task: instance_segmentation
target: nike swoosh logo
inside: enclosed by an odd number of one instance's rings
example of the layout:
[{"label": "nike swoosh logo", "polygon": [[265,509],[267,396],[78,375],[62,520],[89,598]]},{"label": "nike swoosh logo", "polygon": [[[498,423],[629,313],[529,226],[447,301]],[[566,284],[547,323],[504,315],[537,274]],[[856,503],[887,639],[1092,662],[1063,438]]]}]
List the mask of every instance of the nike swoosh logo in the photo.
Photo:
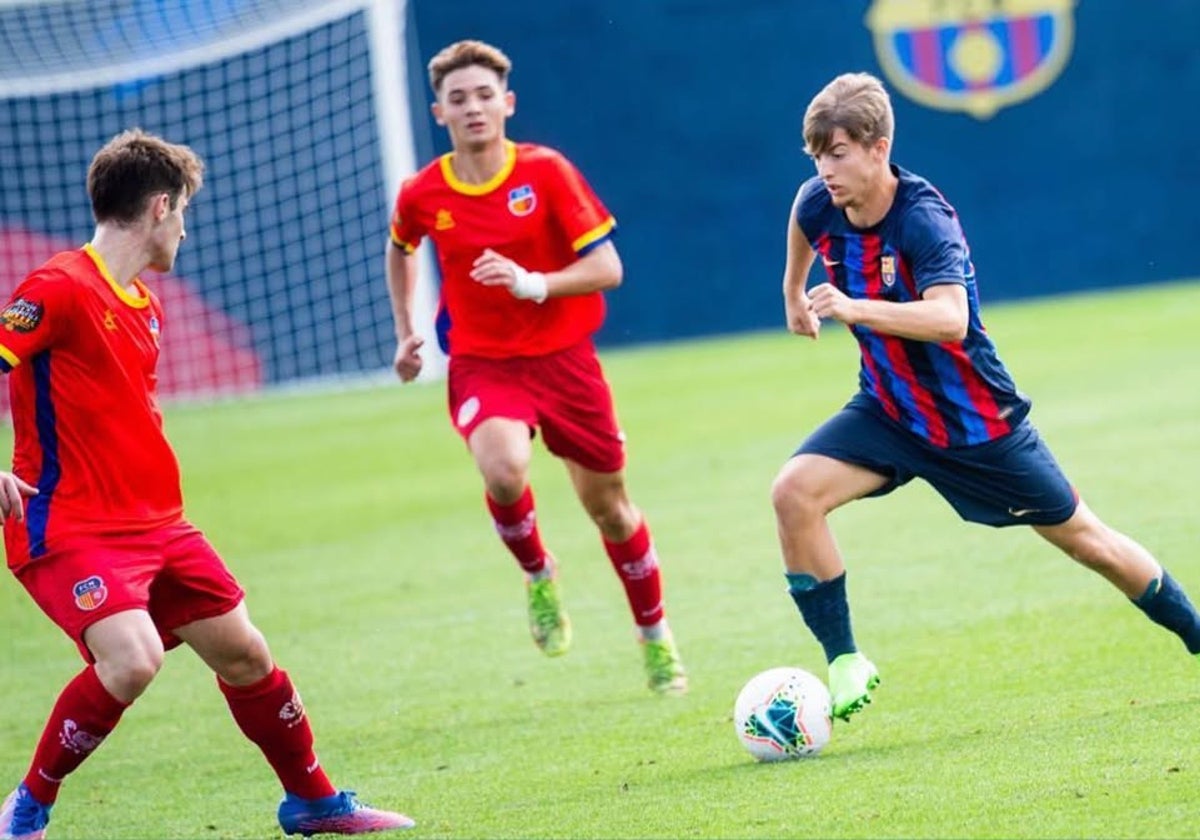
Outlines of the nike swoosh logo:
[{"label": "nike swoosh logo", "polygon": [[823,264],[827,267],[833,267],[841,264],[841,261],[834,260],[830,260],[822,257]]},{"label": "nike swoosh logo", "polygon": [[1009,514],[1015,517],[1020,518],[1028,515],[1029,514],[1039,512],[1038,509],[1018,508],[1009,507],[1008,510]]}]

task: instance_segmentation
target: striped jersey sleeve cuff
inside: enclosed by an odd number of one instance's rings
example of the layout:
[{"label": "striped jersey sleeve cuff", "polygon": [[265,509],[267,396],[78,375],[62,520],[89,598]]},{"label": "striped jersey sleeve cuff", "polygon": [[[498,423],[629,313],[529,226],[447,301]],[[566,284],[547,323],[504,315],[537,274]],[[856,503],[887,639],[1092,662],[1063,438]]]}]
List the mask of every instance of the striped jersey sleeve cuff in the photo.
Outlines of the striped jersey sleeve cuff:
[{"label": "striped jersey sleeve cuff", "polygon": [[609,238],[615,227],[615,219],[610,216],[599,225],[576,239],[572,243],[572,248],[578,255],[583,255],[602,242]]}]

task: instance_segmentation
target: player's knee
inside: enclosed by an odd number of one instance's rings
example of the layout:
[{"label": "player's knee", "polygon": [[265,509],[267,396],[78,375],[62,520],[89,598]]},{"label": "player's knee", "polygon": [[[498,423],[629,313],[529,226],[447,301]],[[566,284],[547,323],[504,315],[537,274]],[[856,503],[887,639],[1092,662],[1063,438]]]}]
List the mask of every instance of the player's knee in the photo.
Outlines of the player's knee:
[{"label": "player's knee", "polygon": [[1118,534],[1110,529],[1102,526],[1089,529],[1079,534],[1068,544],[1062,547],[1074,560],[1091,569],[1101,572],[1120,569],[1124,559],[1123,542]]},{"label": "player's knee", "polygon": [[156,676],[163,664],[164,653],[161,644],[133,646],[103,659],[97,659],[96,664],[97,673],[105,687],[116,697],[126,702],[130,702],[142,694]]},{"label": "player's knee", "polygon": [[488,494],[494,499],[502,504],[511,504],[521,497],[527,483],[527,473],[525,465],[512,460],[498,460],[489,463],[481,468]]},{"label": "player's knee", "polygon": [[819,516],[824,514],[819,497],[803,470],[786,467],[777,474],[771,488],[771,501],[778,517]]},{"label": "player's knee", "polygon": [[250,685],[261,680],[270,674],[275,666],[265,638],[259,630],[251,626],[245,634],[225,651],[221,661],[216,670],[221,679],[232,685]]},{"label": "player's knee", "polygon": [[597,527],[606,538],[614,542],[621,542],[633,535],[640,523],[640,514],[625,498],[617,500],[599,500],[592,504],[585,505],[589,515]]}]

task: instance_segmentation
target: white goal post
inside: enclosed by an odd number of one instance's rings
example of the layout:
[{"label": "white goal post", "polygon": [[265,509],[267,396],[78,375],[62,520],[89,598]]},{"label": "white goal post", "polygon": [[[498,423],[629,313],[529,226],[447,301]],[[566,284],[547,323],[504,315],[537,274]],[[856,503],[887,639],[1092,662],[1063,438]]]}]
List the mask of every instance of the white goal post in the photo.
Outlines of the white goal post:
[{"label": "white goal post", "polygon": [[[207,161],[205,186],[189,211],[187,239],[171,277],[150,278],[167,306],[159,384],[165,396],[205,397],[280,385],[337,383],[387,373],[395,345],[383,269],[390,211],[399,183],[417,168],[412,119],[426,120],[424,107],[412,108],[410,91],[424,91],[423,79],[409,79],[405,0],[0,0],[0,291],[6,296],[27,272],[56,250],[77,247],[90,237],[92,225],[84,184],[91,153],[114,134],[134,125],[194,147]],[[436,273],[427,249],[422,249],[422,284],[416,296],[416,327],[432,340],[436,303]],[[423,379],[441,378],[446,362],[429,339]]]}]

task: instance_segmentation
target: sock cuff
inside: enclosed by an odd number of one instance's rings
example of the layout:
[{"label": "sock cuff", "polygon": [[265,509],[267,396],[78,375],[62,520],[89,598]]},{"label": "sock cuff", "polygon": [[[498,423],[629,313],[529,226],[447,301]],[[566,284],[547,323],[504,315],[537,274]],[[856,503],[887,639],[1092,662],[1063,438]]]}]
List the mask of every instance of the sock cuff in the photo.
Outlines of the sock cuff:
[{"label": "sock cuff", "polygon": [[643,519],[633,534],[623,542],[617,543],[604,539],[605,548],[610,557],[620,562],[626,562],[640,559],[650,552],[652,544],[651,536],[645,519]]},{"label": "sock cuff", "polygon": [[526,485],[520,497],[511,504],[502,504],[485,492],[485,498],[489,511],[494,519],[501,524],[507,525],[516,524],[525,518],[535,507],[531,485]]},{"label": "sock cuff", "polygon": [[95,708],[105,713],[105,718],[118,714],[131,705],[113,696],[103,684],[98,675],[95,666],[91,665],[79,674],[77,685],[79,691]]},{"label": "sock cuff", "polygon": [[255,698],[266,695],[276,690],[289,681],[287,673],[276,665],[271,673],[257,682],[244,686],[235,686],[227,683],[218,676],[217,681],[220,689],[225,696],[232,700],[243,700]]},{"label": "sock cuff", "polygon": [[812,596],[819,597],[824,593],[845,592],[846,576],[844,569],[838,576],[825,580],[817,580],[814,576],[803,573],[796,573],[784,572],[789,584],[789,591],[793,596],[806,598]]}]

